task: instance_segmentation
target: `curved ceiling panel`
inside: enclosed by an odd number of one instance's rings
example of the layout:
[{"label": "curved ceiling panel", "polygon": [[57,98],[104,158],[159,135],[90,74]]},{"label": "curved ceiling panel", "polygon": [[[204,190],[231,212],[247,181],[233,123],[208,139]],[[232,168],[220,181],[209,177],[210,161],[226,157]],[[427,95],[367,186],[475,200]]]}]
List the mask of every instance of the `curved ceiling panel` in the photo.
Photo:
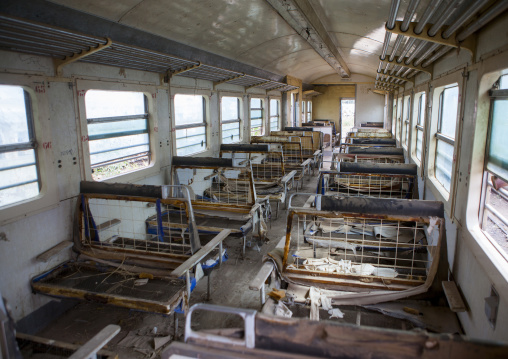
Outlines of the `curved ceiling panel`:
[{"label": "curved ceiling panel", "polygon": [[260,67],[269,67],[270,64],[276,60],[286,55],[304,50],[311,49],[311,46],[301,38],[298,34],[294,33],[289,35],[278,37],[259,44],[238,54],[235,59],[239,61],[250,61],[255,63]]},{"label": "curved ceiling panel", "polygon": [[[306,49],[308,50],[303,50],[296,53],[291,53],[275,60],[266,67],[265,70],[272,66],[276,72],[281,73],[296,74],[295,76],[301,79],[305,82],[308,82],[315,77],[315,69],[319,67],[324,69],[326,65],[330,74],[336,72],[319,56],[316,57],[316,52],[312,49]],[[320,76],[326,75],[324,74]]]}]

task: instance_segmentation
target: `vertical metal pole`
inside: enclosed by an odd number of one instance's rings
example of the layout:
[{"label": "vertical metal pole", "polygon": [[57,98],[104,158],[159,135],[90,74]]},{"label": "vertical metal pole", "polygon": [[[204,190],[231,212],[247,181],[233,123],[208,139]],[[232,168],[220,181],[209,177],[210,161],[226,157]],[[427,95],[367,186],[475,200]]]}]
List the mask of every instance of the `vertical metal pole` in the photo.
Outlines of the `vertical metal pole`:
[{"label": "vertical metal pole", "polygon": [[219,265],[221,266],[223,262],[223,257],[222,259],[223,253],[223,244],[221,241],[219,244]]},{"label": "vertical metal pole", "polygon": [[207,284],[207,301],[210,301],[211,297],[211,275],[213,271],[214,270],[211,270],[208,275]]}]

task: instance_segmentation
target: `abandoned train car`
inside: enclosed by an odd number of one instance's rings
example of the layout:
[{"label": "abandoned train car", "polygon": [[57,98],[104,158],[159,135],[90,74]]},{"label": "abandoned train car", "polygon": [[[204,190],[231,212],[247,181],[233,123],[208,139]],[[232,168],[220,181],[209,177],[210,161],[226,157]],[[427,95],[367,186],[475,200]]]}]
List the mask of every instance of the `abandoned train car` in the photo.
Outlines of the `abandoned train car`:
[{"label": "abandoned train car", "polygon": [[[263,259],[274,250],[284,251],[282,276],[290,269],[293,278],[311,273],[306,283],[331,281],[340,274],[318,273],[313,261],[322,252],[327,266],[359,260],[368,260],[376,269],[358,285],[350,277],[335,288],[351,283],[356,299],[371,288],[399,291],[425,284],[425,291],[409,291],[425,301],[426,289],[441,297],[432,301],[453,311],[460,333],[474,339],[508,343],[508,148],[505,138],[508,134],[508,0],[248,0],[140,0],[112,1],[90,0],[2,0],[0,4],[0,293],[18,333],[53,335],[55,331],[43,331],[76,307],[76,301],[64,297],[87,299],[165,314],[188,313],[190,305],[203,301],[204,296],[190,294],[203,288],[212,304],[259,310],[259,294],[247,285],[263,267],[269,269],[257,285],[265,304],[265,278],[284,291],[289,287]],[[83,282],[70,289],[56,286],[75,278],[70,269],[86,259],[91,266],[105,266],[101,284],[121,269],[134,272],[131,289],[118,291],[112,283],[101,297]],[[133,300],[128,296],[158,278],[163,283],[177,283],[178,289],[162,307]],[[381,217],[414,232],[404,245],[375,231]],[[413,219],[404,205],[428,200],[432,209]],[[399,212],[376,212],[377,204],[359,209],[362,203],[389,203],[401,203]],[[354,246],[348,243],[350,212],[355,212]],[[240,287],[243,295],[227,297],[213,294]],[[430,234],[438,222],[440,244],[433,247]],[[379,274],[393,258],[394,264],[388,279]],[[359,298],[357,302],[338,302],[359,306],[368,302]],[[347,243],[330,244],[345,234]],[[326,239],[326,250],[313,244]],[[305,353],[326,356],[309,348]],[[382,295],[367,303],[383,302]],[[312,226],[302,223],[313,216]],[[342,230],[329,228],[340,222]],[[336,208],[332,217],[325,208]]]}]

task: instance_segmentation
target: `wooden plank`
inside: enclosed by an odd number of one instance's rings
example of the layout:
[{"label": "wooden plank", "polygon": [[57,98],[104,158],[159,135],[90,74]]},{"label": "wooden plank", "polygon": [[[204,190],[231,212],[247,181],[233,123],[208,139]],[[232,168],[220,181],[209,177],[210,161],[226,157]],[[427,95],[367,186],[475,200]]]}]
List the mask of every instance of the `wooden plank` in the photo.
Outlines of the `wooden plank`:
[{"label": "wooden plank", "polygon": [[97,226],[97,230],[100,231],[110,228],[121,223],[121,220],[119,219],[112,219],[100,224]]},{"label": "wooden plank", "polygon": [[114,337],[120,332],[120,326],[111,324],[104,328],[87,342],[73,354],[68,359],[83,359],[94,358],[97,352],[103,347]]},{"label": "wooden plank", "polygon": [[383,358],[387,359],[416,358],[430,358],[434,359],[449,358],[508,358],[508,346],[504,343],[489,342],[472,340],[459,336],[454,336],[431,334],[424,332],[415,332],[368,327],[344,324],[337,324],[324,321],[320,322],[301,319],[275,317],[257,313],[255,327],[256,333],[256,349],[275,350],[289,354],[310,355],[317,357],[356,358]]},{"label": "wooden plank", "polygon": [[73,242],[69,240],[68,240],[61,242],[48,250],[44,252],[36,257],[37,260],[43,262],[47,262],[53,257],[65,250],[72,247],[73,246]]},{"label": "wooden plank", "polygon": [[442,281],[442,285],[451,310],[454,312],[464,312],[467,310],[466,306],[458,289],[454,281]]},{"label": "wooden plank", "polygon": [[287,174],[281,179],[281,183],[285,183],[294,178],[297,173],[297,171],[295,170],[293,170]]},{"label": "wooden plank", "polygon": [[270,262],[265,262],[257,274],[255,278],[251,281],[249,285],[249,289],[254,290],[260,290],[265,283],[268,277],[271,273],[273,271],[274,267],[273,263],[269,261]]},{"label": "wooden plank", "polygon": [[224,229],[216,236],[209,242],[197,252],[188,259],[173,271],[171,275],[178,278],[182,276],[193,267],[208,254],[220,243],[231,234],[231,230],[227,229]]}]

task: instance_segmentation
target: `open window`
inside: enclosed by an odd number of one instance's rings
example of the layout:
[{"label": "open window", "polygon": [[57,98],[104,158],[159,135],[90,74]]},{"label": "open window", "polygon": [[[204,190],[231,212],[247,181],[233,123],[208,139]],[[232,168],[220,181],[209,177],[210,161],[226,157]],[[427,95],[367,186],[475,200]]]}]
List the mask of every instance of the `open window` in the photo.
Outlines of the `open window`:
[{"label": "open window", "polygon": [[151,158],[150,150],[147,99],[143,92],[88,90],[85,96],[85,105],[92,176],[93,180],[102,180],[125,173],[142,169],[149,166]]},{"label": "open window", "polygon": [[176,94],[174,98],[174,110],[176,146],[177,156],[184,156],[193,154],[207,150],[206,121],[206,101],[204,97],[200,95],[196,95]]},{"label": "open window", "polygon": [[263,100],[259,98],[252,98],[250,101],[250,116],[251,136],[259,136],[264,135],[263,116]]},{"label": "open window", "polygon": [[415,138],[413,147],[414,149],[414,153],[413,157],[416,161],[417,165],[421,164],[422,160],[422,156],[424,149],[424,139],[425,117],[426,99],[426,95],[424,91],[415,95],[415,106],[413,115],[414,137]]},{"label": "open window", "polygon": [[396,138],[400,143],[401,139],[401,129],[402,109],[403,101],[402,97],[399,97],[397,101],[397,109],[396,128]]},{"label": "open window", "polygon": [[480,217],[480,225],[483,232],[490,241],[499,251],[508,261],[508,245],[507,241],[508,231],[508,147],[506,144],[506,136],[508,133],[508,123],[507,119],[508,107],[508,75],[503,75],[498,80],[489,93],[491,100],[489,125],[483,181],[483,187],[481,200]]},{"label": "open window", "polygon": [[411,96],[407,96],[404,100],[405,104],[404,113],[403,117],[404,115],[402,134],[402,143],[403,147],[407,149],[409,141],[409,126],[410,118],[411,100]]},{"label": "open window", "polygon": [[270,102],[270,121],[269,119],[270,125],[270,131],[278,131],[280,128],[280,101],[276,99],[271,99]]},{"label": "open window", "polygon": [[435,178],[449,194],[450,191],[453,169],[453,161],[455,140],[455,136],[458,111],[458,101],[459,89],[457,85],[453,84],[442,89],[439,98],[437,132],[435,133],[436,141],[434,168]]},{"label": "open window", "polygon": [[41,188],[38,166],[31,100],[29,93],[20,86],[0,85],[0,203],[0,207],[2,207],[38,196]]},{"label": "open window", "polygon": [[236,97],[229,97],[225,96],[221,98],[221,125],[222,143],[227,144],[239,142],[241,141],[241,132],[240,103],[240,99]]}]

